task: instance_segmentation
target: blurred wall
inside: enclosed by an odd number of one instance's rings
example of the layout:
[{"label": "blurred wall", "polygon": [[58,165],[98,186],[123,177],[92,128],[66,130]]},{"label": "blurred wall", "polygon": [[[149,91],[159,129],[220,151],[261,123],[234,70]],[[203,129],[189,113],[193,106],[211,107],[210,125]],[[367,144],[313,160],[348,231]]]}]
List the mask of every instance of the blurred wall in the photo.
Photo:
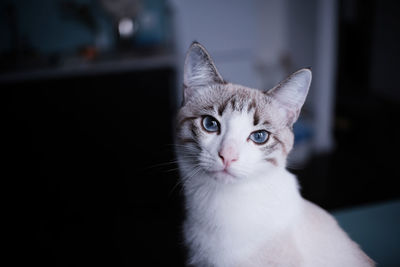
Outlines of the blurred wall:
[{"label": "blurred wall", "polygon": [[[261,89],[269,89],[291,73],[303,67],[313,66],[314,80],[302,117],[309,121],[313,138],[307,145],[311,149],[317,152],[329,152],[333,146],[332,134],[333,100],[335,61],[335,22],[331,20],[335,15],[335,0],[318,1],[312,0],[305,1],[285,0],[250,0],[245,2],[237,0],[231,1],[226,0],[216,1],[170,0],[171,4],[175,13],[176,43],[179,59],[178,70],[178,84],[181,80],[184,54],[192,41],[196,40],[205,45],[211,54],[224,78],[231,82]],[[181,93],[179,90],[177,97],[180,104]],[[317,15],[325,10],[321,16]]]},{"label": "blurred wall", "polygon": [[245,6],[242,1],[214,1],[210,0],[200,1],[194,1],[172,0],[171,2],[175,11],[175,16],[177,36],[176,40],[177,50],[180,58],[183,63],[184,54],[192,41],[196,40],[203,44],[208,49],[225,79],[239,83],[245,83],[250,86],[257,87],[260,85],[260,79],[254,72],[253,60],[256,56],[257,38],[257,19],[255,15],[257,11],[256,1],[247,1]]}]

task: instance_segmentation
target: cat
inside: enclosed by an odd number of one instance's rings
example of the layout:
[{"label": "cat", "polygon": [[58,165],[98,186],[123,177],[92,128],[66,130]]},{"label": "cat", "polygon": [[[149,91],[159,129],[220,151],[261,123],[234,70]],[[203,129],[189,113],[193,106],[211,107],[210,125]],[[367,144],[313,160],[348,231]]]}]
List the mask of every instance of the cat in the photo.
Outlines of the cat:
[{"label": "cat", "polygon": [[268,91],[257,90],[226,82],[221,76],[207,51],[201,44],[194,42],[187,53],[184,66],[184,77],[183,102],[177,116],[176,150],[185,200],[186,216],[183,228],[185,244],[188,248],[188,266],[240,267],[273,266],[375,266],[374,262],[352,241],[336,222],[334,218],[321,208],[302,198],[296,177],[287,171],[285,167],[287,156],[293,146],[294,138],[292,127],[299,116],[300,110],[305,101],[311,81],[311,69],[301,69]]}]

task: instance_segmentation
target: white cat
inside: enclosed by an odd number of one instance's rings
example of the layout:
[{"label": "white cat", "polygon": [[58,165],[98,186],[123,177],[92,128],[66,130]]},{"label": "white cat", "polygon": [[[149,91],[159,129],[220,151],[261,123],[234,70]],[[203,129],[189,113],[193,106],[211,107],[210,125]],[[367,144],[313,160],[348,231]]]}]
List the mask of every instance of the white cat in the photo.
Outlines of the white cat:
[{"label": "white cat", "polygon": [[222,79],[208,53],[200,44],[195,42],[189,49],[184,66],[184,103],[178,114],[177,139],[177,152],[186,203],[186,219],[184,225],[184,237],[189,250],[188,264],[194,266],[234,267],[239,266],[332,266],[341,267],[374,266],[374,262],[354,243],[338,225],[334,218],[322,209],[301,197],[296,178],[285,169],[286,158],[293,145],[292,125],[297,119],[311,83],[311,70],[303,69],[298,71],[269,91],[261,91],[226,82]]}]

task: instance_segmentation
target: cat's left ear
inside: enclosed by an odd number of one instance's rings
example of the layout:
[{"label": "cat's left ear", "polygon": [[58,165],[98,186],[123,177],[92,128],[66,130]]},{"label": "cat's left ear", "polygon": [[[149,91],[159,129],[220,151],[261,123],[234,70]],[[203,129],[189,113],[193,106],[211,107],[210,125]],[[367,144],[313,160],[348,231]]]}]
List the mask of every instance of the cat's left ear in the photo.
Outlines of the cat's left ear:
[{"label": "cat's left ear", "polygon": [[278,101],[278,102],[282,107],[287,119],[287,124],[291,126],[298,118],[302,107],[304,103],[311,83],[312,77],[311,68],[304,68],[294,73],[287,78],[272,89],[267,91],[266,94],[271,97]]},{"label": "cat's left ear", "polygon": [[225,83],[218,71],[210,56],[206,50],[201,44],[197,42],[193,42],[188,51],[186,57],[184,67],[184,102],[191,96],[192,96],[195,90],[200,90],[204,87],[217,83]]}]

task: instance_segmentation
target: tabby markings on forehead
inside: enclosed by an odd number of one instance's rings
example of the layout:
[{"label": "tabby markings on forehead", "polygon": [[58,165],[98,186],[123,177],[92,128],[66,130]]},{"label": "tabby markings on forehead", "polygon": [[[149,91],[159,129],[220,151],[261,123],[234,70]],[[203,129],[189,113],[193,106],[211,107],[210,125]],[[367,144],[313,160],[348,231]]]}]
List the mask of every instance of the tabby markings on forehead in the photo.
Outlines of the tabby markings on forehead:
[{"label": "tabby markings on forehead", "polygon": [[245,104],[245,100],[244,102],[243,99],[240,101],[239,100],[239,105],[237,106],[237,110],[241,112],[243,109]]},{"label": "tabby markings on forehead", "polygon": [[258,125],[259,121],[259,116],[257,108],[256,107],[253,117],[253,122],[254,126]]},{"label": "tabby markings on forehead", "polygon": [[256,108],[256,103],[255,98],[254,100],[253,98],[251,102],[248,106],[247,112],[250,112],[251,110]]},{"label": "tabby markings on forehead", "polygon": [[236,98],[232,98],[231,103],[232,110],[235,110],[236,104]]},{"label": "tabby markings on forehead", "polygon": [[[232,95],[221,104],[218,108],[218,112],[219,116],[223,116],[222,115],[229,103],[230,103],[231,107],[232,110],[242,112],[246,105],[247,101],[248,98],[242,95],[234,95],[236,94]],[[247,106],[247,112],[249,112],[253,109],[257,109],[256,99],[252,99],[250,103]],[[259,114],[255,115],[258,116],[258,115]]]},{"label": "tabby markings on forehead", "polygon": [[215,106],[211,105],[207,106],[204,108],[204,109],[208,111],[214,111],[215,110]]},{"label": "tabby markings on forehead", "polygon": [[231,99],[235,97],[233,94],[232,96],[231,96],[218,107],[218,112],[219,116],[222,116],[223,112],[225,111],[226,107]]}]

